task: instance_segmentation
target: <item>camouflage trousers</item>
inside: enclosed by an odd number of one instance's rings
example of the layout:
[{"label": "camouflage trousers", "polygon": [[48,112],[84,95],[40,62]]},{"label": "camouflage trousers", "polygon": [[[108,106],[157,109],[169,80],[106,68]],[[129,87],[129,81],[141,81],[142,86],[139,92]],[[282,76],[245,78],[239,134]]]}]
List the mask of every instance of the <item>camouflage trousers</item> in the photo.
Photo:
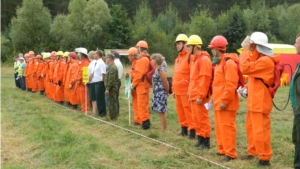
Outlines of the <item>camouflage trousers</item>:
[{"label": "camouflage trousers", "polygon": [[117,100],[116,95],[118,88],[118,86],[116,86],[112,87],[109,91],[108,100],[108,109],[110,117],[111,120],[115,120],[117,118],[118,114]]}]

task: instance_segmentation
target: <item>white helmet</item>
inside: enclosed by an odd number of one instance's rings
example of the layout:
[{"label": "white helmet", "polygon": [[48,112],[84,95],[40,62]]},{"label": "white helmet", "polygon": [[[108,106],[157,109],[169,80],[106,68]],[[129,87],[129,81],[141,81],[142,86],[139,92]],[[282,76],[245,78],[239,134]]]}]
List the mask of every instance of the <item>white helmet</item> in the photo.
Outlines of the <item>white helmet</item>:
[{"label": "white helmet", "polygon": [[256,45],[258,52],[259,52],[268,56],[274,56],[274,54],[272,50],[272,48],[268,43],[268,38],[266,34],[261,32],[255,32],[251,34],[250,39],[250,43],[252,44],[256,44]]},{"label": "white helmet", "polygon": [[75,52],[78,52],[86,55],[87,57],[88,55],[88,53],[86,48],[79,47],[81,48],[77,48],[76,47]]}]

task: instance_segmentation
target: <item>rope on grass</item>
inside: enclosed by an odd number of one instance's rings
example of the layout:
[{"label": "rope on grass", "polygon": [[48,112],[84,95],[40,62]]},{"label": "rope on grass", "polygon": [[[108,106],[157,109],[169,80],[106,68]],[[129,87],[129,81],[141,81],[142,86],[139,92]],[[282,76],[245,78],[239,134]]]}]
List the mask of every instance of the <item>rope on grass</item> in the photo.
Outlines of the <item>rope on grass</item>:
[{"label": "rope on grass", "polygon": [[[115,127],[126,131],[139,136],[155,142],[163,145],[167,147],[168,147],[181,151],[184,151],[177,147],[176,147],[164,142],[151,138],[136,132],[125,128],[112,123],[106,121],[98,118],[96,118],[92,116],[86,116],[90,118],[101,122]],[[217,166],[227,169],[229,169],[228,167],[224,166],[223,165],[216,162],[210,160],[198,155],[194,154],[190,152],[185,152],[190,155],[210,163]],[[48,101],[66,109],[70,110],[74,112],[78,112],[78,111],[71,109],[65,106],[59,105],[61,104],[56,103],[49,99],[47,99]]]}]

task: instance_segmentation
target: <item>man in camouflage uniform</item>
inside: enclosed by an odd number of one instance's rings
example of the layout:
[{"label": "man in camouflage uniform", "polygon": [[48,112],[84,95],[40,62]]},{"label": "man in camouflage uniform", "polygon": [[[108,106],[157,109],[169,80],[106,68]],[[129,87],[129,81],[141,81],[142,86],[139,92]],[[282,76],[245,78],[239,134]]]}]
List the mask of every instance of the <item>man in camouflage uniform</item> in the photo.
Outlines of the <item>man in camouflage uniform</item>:
[{"label": "man in camouflage uniform", "polygon": [[109,53],[106,57],[106,63],[110,65],[109,66],[106,73],[105,82],[105,86],[106,90],[105,93],[108,97],[108,109],[110,117],[111,120],[115,120],[117,117],[117,102],[116,93],[118,89],[118,70],[115,64],[114,63],[114,55],[110,54]]}]

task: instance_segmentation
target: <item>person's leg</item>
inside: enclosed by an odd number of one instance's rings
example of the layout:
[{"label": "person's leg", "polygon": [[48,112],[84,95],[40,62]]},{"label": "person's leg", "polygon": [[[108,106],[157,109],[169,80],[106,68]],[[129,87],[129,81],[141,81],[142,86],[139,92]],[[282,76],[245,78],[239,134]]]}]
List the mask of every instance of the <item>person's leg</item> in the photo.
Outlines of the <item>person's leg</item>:
[{"label": "person's leg", "polygon": [[179,134],[183,136],[188,135],[186,127],[187,128],[188,128],[188,124],[185,114],[184,107],[182,99],[180,95],[175,95],[175,101],[176,111],[179,123],[182,129],[181,133]]},{"label": "person's leg", "polygon": [[[293,142],[295,146],[294,164],[294,168],[300,168],[300,114],[295,114],[294,117],[293,127],[292,138]],[[294,111],[296,111],[295,109]]]},{"label": "person's leg", "polygon": [[247,112],[246,121],[246,133],[248,142],[248,146],[247,151],[249,156],[257,156],[257,152],[256,151],[254,137],[253,132],[252,119],[251,112],[249,111]]},{"label": "person's leg", "polygon": [[107,104],[105,99],[106,99],[104,83],[103,81],[98,83],[95,86],[96,99],[98,114],[102,117],[106,116],[106,108]]},{"label": "person's leg", "polygon": [[159,112],[160,120],[161,122],[162,132],[165,132],[167,125],[167,121],[166,116],[164,112]]},{"label": "person's leg", "polygon": [[216,140],[218,148],[218,153],[224,155],[225,155],[225,151],[223,147],[221,132],[220,127],[221,127],[220,122],[220,116],[219,118],[220,111],[218,110],[214,110],[214,116],[215,130]]},{"label": "person's leg", "polygon": [[119,115],[119,108],[120,110],[119,101],[119,93],[121,85],[121,81],[119,78],[118,83],[118,87],[116,93],[117,109],[117,115]]},{"label": "person's leg", "polygon": [[117,113],[117,100],[116,98],[117,86],[113,87],[112,87],[109,92],[108,99],[109,111],[110,119],[113,120],[117,119],[118,114]]},{"label": "person's leg", "polygon": [[141,125],[142,123],[141,119],[138,113],[138,108],[137,95],[135,90],[132,90],[132,105],[133,109],[134,121],[135,123]]}]

